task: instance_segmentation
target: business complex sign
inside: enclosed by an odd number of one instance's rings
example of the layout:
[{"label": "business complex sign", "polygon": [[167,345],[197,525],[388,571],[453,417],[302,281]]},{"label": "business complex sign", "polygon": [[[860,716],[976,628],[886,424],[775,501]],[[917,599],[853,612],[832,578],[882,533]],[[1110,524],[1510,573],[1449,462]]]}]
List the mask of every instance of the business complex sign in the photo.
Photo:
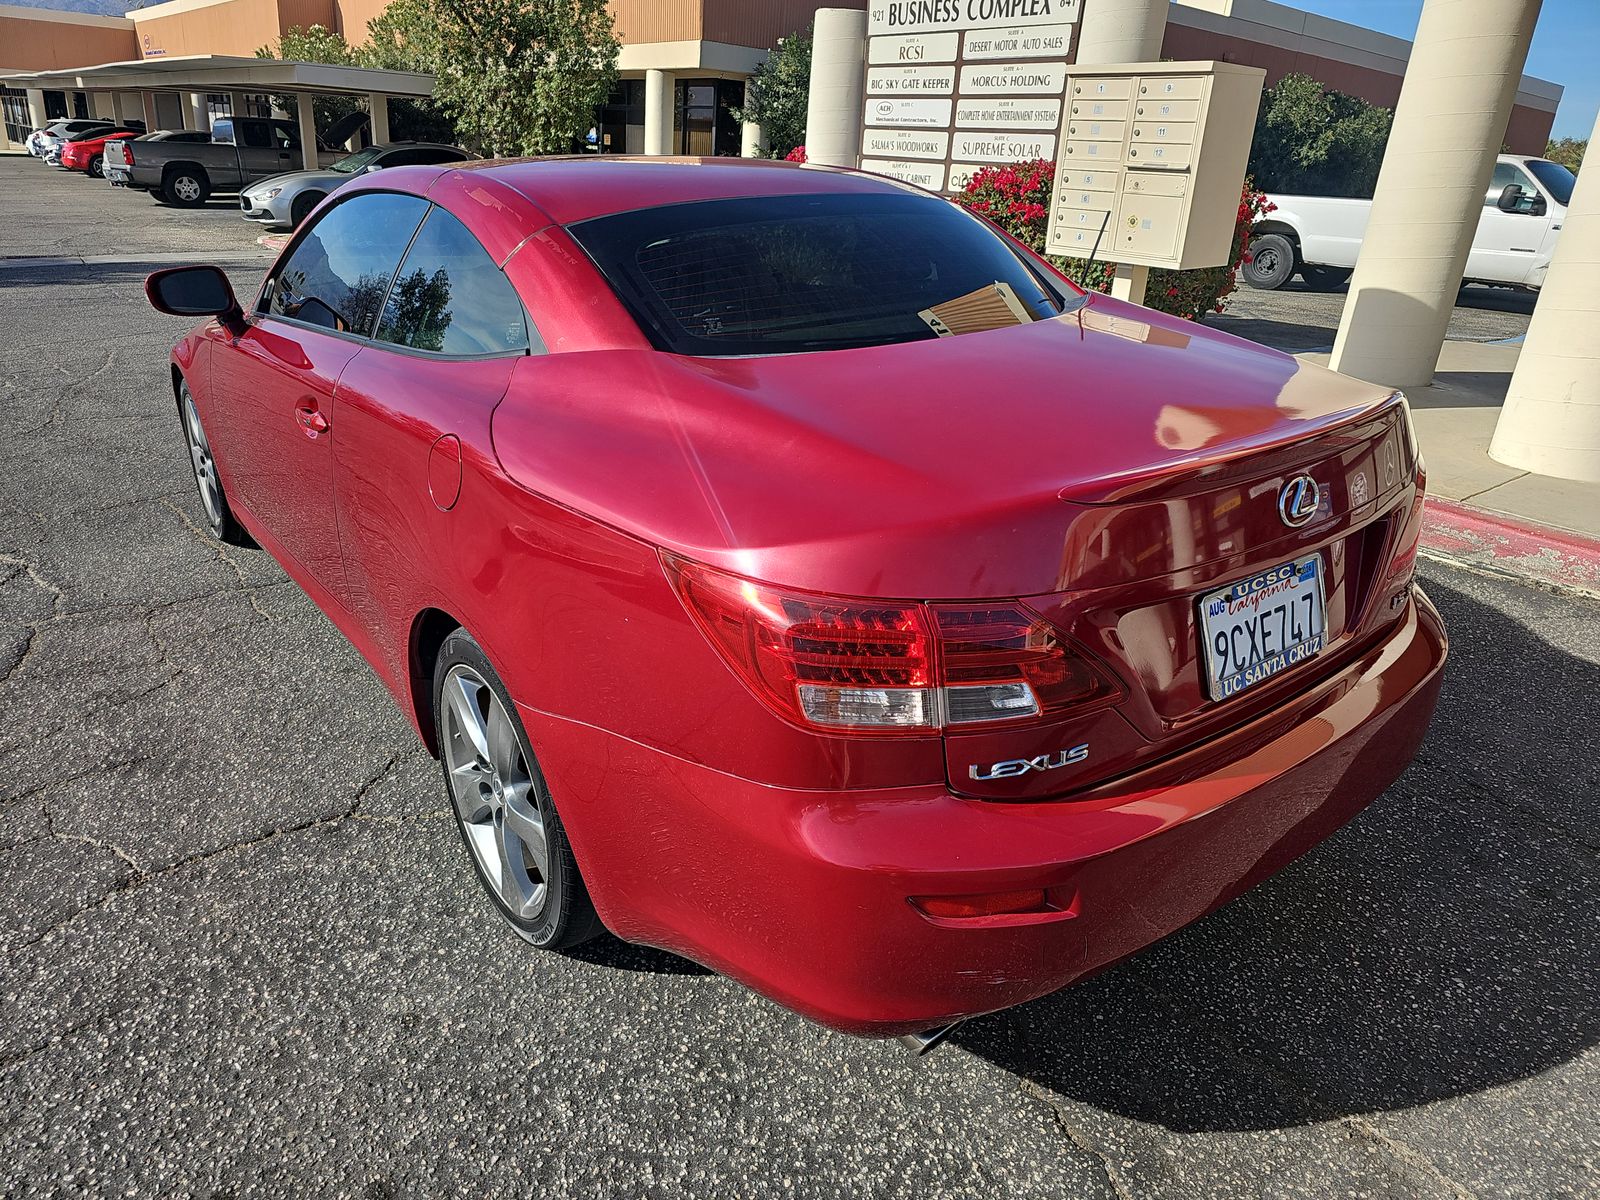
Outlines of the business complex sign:
[{"label": "business complex sign", "polygon": [[1082,0],[869,0],[862,167],[940,191],[959,191],[981,166],[1056,156],[1072,37]]}]

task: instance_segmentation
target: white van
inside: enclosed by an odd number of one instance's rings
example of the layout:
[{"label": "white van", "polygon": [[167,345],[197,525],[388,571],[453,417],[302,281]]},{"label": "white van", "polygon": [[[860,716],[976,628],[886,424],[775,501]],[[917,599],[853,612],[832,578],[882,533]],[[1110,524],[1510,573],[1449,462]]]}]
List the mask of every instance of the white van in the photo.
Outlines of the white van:
[{"label": "white van", "polygon": [[[1502,154],[1497,160],[1465,271],[1465,281],[1537,290],[1542,285],[1576,180],[1567,167],[1546,159]],[[1313,289],[1335,288],[1348,279],[1355,265],[1370,212],[1371,200],[1291,195],[1268,195],[1275,208],[1255,223],[1249,258],[1240,271],[1245,282],[1255,288],[1274,290],[1298,272]]]}]

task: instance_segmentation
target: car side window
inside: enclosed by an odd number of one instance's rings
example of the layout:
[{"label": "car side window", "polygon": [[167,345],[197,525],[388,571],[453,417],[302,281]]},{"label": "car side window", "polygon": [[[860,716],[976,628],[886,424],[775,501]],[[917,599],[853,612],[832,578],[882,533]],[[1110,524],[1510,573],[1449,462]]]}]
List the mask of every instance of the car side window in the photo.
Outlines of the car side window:
[{"label": "car side window", "polygon": [[420,197],[387,193],[362,193],[331,209],[303,236],[272,283],[267,303],[268,314],[357,335],[369,336],[402,255],[427,210],[428,202]]},{"label": "car side window", "polygon": [[531,346],[525,313],[513,286],[475,237],[454,216],[436,206],[431,208],[403,263],[383,309],[376,336],[378,340],[420,351],[461,356],[474,356],[525,351]]},{"label": "car side window", "polygon": [[235,128],[239,144],[248,148],[267,148],[271,145],[269,127],[259,122],[243,122],[236,125]]},{"label": "car side window", "polygon": [[1539,190],[1526,173],[1509,163],[1496,163],[1489,190],[1486,195],[1485,207],[1495,207],[1505,187],[1511,184],[1517,184],[1528,198],[1539,195]]}]

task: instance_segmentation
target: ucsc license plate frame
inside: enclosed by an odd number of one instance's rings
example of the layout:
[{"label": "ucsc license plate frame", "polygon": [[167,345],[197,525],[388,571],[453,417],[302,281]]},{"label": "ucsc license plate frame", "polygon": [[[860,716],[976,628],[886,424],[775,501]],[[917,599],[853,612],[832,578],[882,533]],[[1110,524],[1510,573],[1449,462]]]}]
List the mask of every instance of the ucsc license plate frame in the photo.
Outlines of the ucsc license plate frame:
[{"label": "ucsc license plate frame", "polygon": [[[1198,624],[1204,655],[1207,694],[1216,702],[1231,699],[1318,655],[1327,645],[1327,608],[1321,554],[1310,554],[1285,562],[1201,595],[1197,600]],[[1306,637],[1283,646],[1283,637],[1297,629],[1294,604],[1314,596],[1314,609],[1306,614]],[[1216,634],[1224,634],[1228,644],[1225,651],[1218,651]],[[1237,631],[1243,629],[1246,651],[1240,654]],[[1287,594],[1291,604],[1273,603]],[[1259,623],[1253,634],[1248,627],[1251,620]]]}]

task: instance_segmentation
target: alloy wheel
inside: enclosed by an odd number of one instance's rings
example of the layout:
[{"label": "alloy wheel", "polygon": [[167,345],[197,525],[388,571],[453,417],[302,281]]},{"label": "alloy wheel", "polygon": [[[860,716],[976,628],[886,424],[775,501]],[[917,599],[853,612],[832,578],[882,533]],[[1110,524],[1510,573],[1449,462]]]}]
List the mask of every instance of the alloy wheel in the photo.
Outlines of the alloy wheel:
[{"label": "alloy wheel", "polygon": [[214,459],[196,408],[191,397],[185,394],[182,403],[184,428],[196,481],[208,518],[214,527],[221,526],[224,516],[222,494]]},{"label": "alloy wheel", "polygon": [[516,919],[526,921],[538,917],[546,903],[550,854],[543,813],[524,751],[509,712],[479,673],[463,663],[450,669],[442,687],[442,741],[450,793],[464,834],[482,875],[505,909]]},{"label": "alloy wheel", "polygon": [[172,185],[174,194],[181,200],[188,203],[197,202],[200,197],[200,187],[198,181],[189,176],[177,176]]}]

